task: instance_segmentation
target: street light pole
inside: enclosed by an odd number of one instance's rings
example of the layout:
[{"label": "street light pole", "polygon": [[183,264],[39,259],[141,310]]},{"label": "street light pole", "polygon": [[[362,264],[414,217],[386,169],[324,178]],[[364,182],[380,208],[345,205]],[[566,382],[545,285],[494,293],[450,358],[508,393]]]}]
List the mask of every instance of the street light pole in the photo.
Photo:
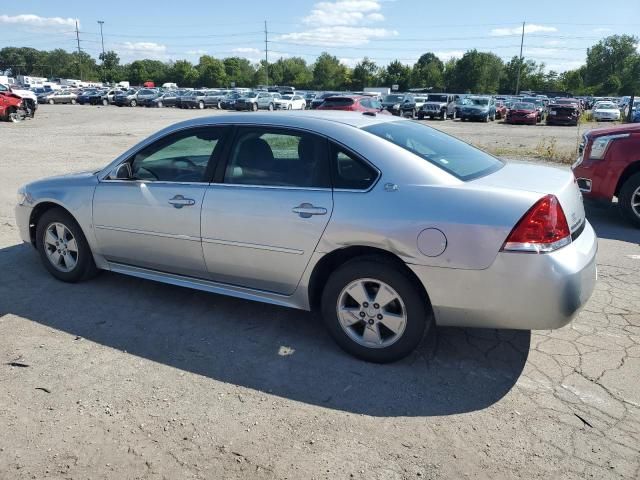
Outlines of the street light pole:
[{"label": "street light pole", "polygon": [[101,42],[102,48],[103,64],[104,62],[104,57],[105,53],[104,44],[103,31],[103,27],[104,21],[98,20],[97,22],[100,26]]}]

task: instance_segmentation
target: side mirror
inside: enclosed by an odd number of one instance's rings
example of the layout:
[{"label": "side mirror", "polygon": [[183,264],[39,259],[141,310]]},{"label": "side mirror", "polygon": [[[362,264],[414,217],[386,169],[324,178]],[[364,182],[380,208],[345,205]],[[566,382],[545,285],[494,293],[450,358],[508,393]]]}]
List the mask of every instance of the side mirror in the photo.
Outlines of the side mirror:
[{"label": "side mirror", "polygon": [[111,174],[109,175],[109,179],[116,180],[128,180],[132,178],[132,172],[130,164],[127,162],[121,164],[113,170]]}]

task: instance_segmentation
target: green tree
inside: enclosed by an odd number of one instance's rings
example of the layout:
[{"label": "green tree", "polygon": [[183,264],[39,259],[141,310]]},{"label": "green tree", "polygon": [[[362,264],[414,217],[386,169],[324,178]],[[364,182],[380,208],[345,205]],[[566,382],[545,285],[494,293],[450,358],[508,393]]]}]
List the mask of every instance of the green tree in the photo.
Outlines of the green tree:
[{"label": "green tree", "polygon": [[386,67],[382,75],[383,81],[387,86],[398,85],[399,91],[405,91],[408,89],[411,82],[411,68],[397,60],[394,60]]},{"label": "green tree", "polygon": [[121,81],[123,72],[120,63],[120,59],[115,51],[111,50],[99,55],[99,59],[102,61],[101,70],[101,78],[108,83]]},{"label": "green tree", "polygon": [[595,93],[603,95],[621,93],[617,91],[610,91],[610,89],[616,87],[620,88],[623,83],[619,81],[624,75],[625,66],[629,58],[638,57],[638,38],[630,35],[614,35],[605,38],[592,47],[587,50],[586,68],[584,80],[586,85],[594,88]]},{"label": "green tree", "polygon": [[351,85],[354,90],[364,90],[364,88],[374,86],[378,84],[379,69],[376,63],[365,56],[354,68],[352,72]]},{"label": "green tree", "polygon": [[443,90],[445,85],[444,78],[444,63],[433,53],[429,52],[422,55],[414,65],[411,74],[411,86],[419,88],[431,88],[435,90]]},{"label": "green tree", "polygon": [[239,57],[228,57],[223,60],[226,76],[229,83],[233,82],[237,86],[253,86],[255,67],[247,59]]},{"label": "green tree", "polygon": [[198,86],[199,77],[199,73],[192,63],[186,60],[178,60],[171,65],[168,72],[168,77],[172,79],[172,81],[180,86],[187,87],[193,87]]},{"label": "green tree", "polygon": [[317,58],[313,68],[313,79],[312,83],[315,88],[323,90],[336,90],[344,87],[347,83],[348,78],[347,73],[347,67],[340,63],[339,59],[325,52]]},{"label": "green tree", "polygon": [[465,53],[455,64],[455,70],[452,76],[452,86],[454,91],[473,93],[497,93],[503,68],[503,63],[501,59],[493,53],[479,52],[474,49]]},{"label": "green tree", "polygon": [[224,63],[220,60],[208,55],[204,55],[199,58],[199,63],[197,67],[199,83],[201,86],[212,87],[222,87],[227,85],[227,77],[224,65]]}]

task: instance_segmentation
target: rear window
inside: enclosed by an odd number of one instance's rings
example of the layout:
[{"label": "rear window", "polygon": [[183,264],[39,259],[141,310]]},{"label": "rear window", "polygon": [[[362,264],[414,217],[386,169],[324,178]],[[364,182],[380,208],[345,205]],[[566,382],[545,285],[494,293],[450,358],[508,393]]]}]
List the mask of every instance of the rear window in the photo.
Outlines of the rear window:
[{"label": "rear window", "polygon": [[324,102],[324,106],[349,106],[354,104],[354,100],[352,98],[344,97],[330,97],[332,98],[327,98]]},{"label": "rear window", "polygon": [[487,175],[500,169],[504,165],[502,161],[457,139],[418,122],[403,121],[380,123],[363,128],[363,130],[386,140],[405,149],[462,180],[467,181]]}]

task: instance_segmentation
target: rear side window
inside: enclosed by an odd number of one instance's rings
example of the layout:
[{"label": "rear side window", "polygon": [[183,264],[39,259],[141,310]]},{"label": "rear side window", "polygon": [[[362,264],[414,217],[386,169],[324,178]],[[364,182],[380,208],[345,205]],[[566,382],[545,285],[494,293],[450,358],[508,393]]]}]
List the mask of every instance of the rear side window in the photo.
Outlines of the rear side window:
[{"label": "rear side window", "polygon": [[504,165],[502,161],[470,145],[430,127],[417,122],[407,121],[395,121],[375,124],[364,128],[363,130],[395,144],[464,181],[468,181],[491,173],[499,169]]},{"label": "rear side window", "polygon": [[363,160],[344,149],[336,145],[331,145],[331,161],[333,186],[337,189],[362,190],[367,190],[376,182],[379,173],[371,166]]},{"label": "rear side window", "polygon": [[350,106],[354,104],[354,100],[352,98],[344,97],[332,97],[334,98],[329,98],[324,101],[324,106],[339,107]]}]

